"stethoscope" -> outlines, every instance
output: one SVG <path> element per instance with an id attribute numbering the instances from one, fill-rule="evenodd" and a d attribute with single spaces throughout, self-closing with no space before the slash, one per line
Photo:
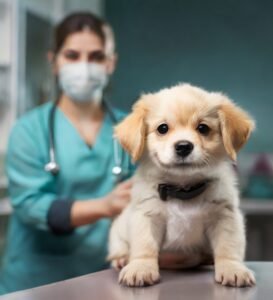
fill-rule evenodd
<path id="1" fill-rule="evenodd" d="M 55 124 L 55 117 L 56 111 L 58 104 L 58 100 L 56 100 L 49 113 L 49 161 L 44 167 L 45 170 L 53 175 L 57 175 L 60 171 L 60 167 L 56 160 L 55 132 L 54 128 Z M 114 162 L 114 166 L 112 169 L 112 173 L 115 178 L 116 183 L 122 180 L 124 171 L 122 166 L 124 158 L 124 152 L 115 138 L 113 138 L 113 146 Z M 104 99 L 102 102 L 103 107 L 108 113 L 113 124 L 117 124 L 118 121 L 109 103 Z"/>

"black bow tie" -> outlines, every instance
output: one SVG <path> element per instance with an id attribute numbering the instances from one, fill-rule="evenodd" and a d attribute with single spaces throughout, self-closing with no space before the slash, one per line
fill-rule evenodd
<path id="1" fill-rule="evenodd" d="M 184 187 L 176 185 L 166 184 L 160 184 L 158 185 L 158 189 L 160 197 L 163 201 L 166 201 L 168 197 L 183 200 L 189 200 L 194 198 L 202 194 L 207 188 L 210 181 L 211 180 L 207 180 L 203 181 L 188 187 Z"/>

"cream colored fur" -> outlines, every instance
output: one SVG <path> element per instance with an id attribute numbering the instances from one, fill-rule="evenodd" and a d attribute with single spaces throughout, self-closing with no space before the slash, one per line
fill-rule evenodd
<path id="1" fill-rule="evenodd" d="M 243 111 L 232 103 L 227 97 L 219 93 L 210 93 L 198 88 L 184 84 L 152 94 L 144 95 L 135 105 L 133 111 L 116 129 L 116 134 L 122 145 L 132 156 L 134 160 L 139 160 L 139 167 L 134 178 L 131 203 L 114 221 L 111 229 L 109 243 L 109 259 L 114 267 L 123 267 L 120 273 L 119 282 L 129 286 L 139 286 L 155 284 L 160 279 L 158 262 L 159 254 L 163 252 L 174 252 L 185 256 L 185 261 L 179 267 L 183 268 L 195 266 L 203 262 L 204 257 L 213 256 L 215 265 L 215 280 L 224 285 L 239 286 L 252 286 L 255 282 L 254 274 L 243 264 L 246 243 L 243 218 L 239 208 L 239 199 L 236 176 L 230 159 L 236 159 L 236 154 L 247 140 L 254 124 L 250 117 Z M 213 180 L 206 191 L 194 199 L 187 201 L 172 199 L 163 202 L 159 197 L 157 188 L 159 183 L 169 183 L 183 185 L 190 184 L 208 178 Z M 182 139 L 191 141 L 194 145 L 194 150 L 182 163 L 178 161 L 173 150 L 174 143 Z M 212 129 L 209 136 L 200 136 L 196 129 L 199 123 L 207 123 Z M 171 129 L 165 136 L 158 135 L 156 128 L 162 122 L 168 123 Z"/>

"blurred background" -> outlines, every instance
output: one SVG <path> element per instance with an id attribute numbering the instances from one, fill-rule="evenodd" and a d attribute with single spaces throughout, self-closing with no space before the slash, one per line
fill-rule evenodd
<path id="1" fill-rule="evenodd" d="M 273 0 L 267 0 L 130 0 L 0 0 L 0 189 L 0 252 L 3 249 L 8 218 L 12 212 L 8 201 L 7 184 L 4 172 L 4 163 L 8 137 L 11 127 L 19 116 L 30 109 L 46 101 L 54 99 L 54 84 L 47 58 L 47 53 L 51 45 L 51 35 L 54 24 L 71 12 L 80 11 L 91 11 L 105 18 L 113 27 L 117 39 L 118 66 L 111 83 L 110 99 L 113 104 L 127 111 L 141 93 L 153 91 L 182 82 L 188 82 L 210 90 L 223 91 L 252 114 L 257 122 L 257 129 L 247 146 L 240 155 L 238 161 L 238 172 L 243 201 L 241 205 L 246 218 L 248 237 L 247 260 L 273 260 L 273 238 L 271 233 L 273 226 L 273 135 L 272 128 L 273 106 Z"/>

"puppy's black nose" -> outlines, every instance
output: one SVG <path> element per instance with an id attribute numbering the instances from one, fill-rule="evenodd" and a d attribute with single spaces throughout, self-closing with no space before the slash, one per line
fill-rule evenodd
<path id="1" fill-rule="evenodd" d="M 184 140 L 177 142 L 175 145 L 175 150 L 177 155 L 183 158 L 184 158 L 189 155 L 192 151 L 194 147 L 194 145 L 190 142 L 186 140 Z"/>

